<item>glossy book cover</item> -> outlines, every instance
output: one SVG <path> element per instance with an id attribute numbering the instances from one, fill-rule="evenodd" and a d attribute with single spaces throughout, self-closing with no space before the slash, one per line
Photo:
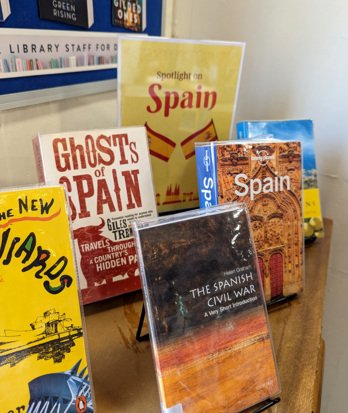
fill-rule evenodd
<path id="1" fill-rule="evenodd" d="M 59 132 L 52 134 L 40 135 L 33 141 L 40 182 L 65 185 L 68 196 L 73 229 L 74 243 L 77 257 L 78 271 L 82 293 L 83 303 L 86 304 L 140 289 L 140 278 L 135 247 L 135 243 L 131 228 L 131 221 L 138 218 L 153 217 L 157 215 L 147 137 L 144 127 L 122 128 L 67 132 Z"/>
<path id="2" fill-rule="evenodd" d="M 88 369 L 80 301 L 65 194 L 63 187 L 38 187 L 34 188 L 16 189 L 0 192 L 0 259 L 0 294 L 1 306 L 0 329 L 0 391 L 1 409 L 5 412 L 45 412 L 90 413 L 94 411 L 89 373 Z"/>
<path id="3" fill-rule="evenodd" d="M 93 0 L 66 0 L 62 1 L 50 0 L 38 0 L 39 12 L 40 19 L 48 19 L 46 20 L 56 21 L 70 25 L 83 27 L 84 28 L 90 28 L 94 22 L 94 15 Z"/>
<path id="4" fill-rule="evenodd" d="M 244 52 L 244 44 L 235 42 L 201 41 L 160 38 L 149 36 L 121 36 L 119 40 L 118 57 L 118 126 L 145 125 L 149 139 L 158 213 L 190 209 L 198 207 L 198 195 L 195 162 L 194 142 L 228 139 L 233 129 L 232 125 L 236 106 Z"/>
<path id="5" fill-rule="evenodd" d="M 245 202 L 249 211 L 254 239 L 267 303 L 280 299 L 302 293 L 304 286 L 304 252 L 302 206 L 302 156 L 301 143 L 297 141 L 264 140 L 259 141 L 253 140 L 229 141 L 209 145 L 201 144 L 196 144 L 196 154 L 198 178 L 200 193 L 200 206 L 204 207 L 231 202 Z"/>
<path id="6" fill-rule="evenodd" d="M 271 135 L 275 138 L 286 141 L 297 140 L 301 141 L 303 157 L 303 193 L 304 235 L 306 241 L 313 241 L 317 238 L 322 238 L 324 235 L 323 221 L 321 209 L 320 194 L 318 179 L 318 172 L 316 162 L 314 132 L 313 120 L 307 119 L 285 119 L 283 120 L 251 120 L 238 122 L 236 127 L 238 139 L 256 138 L 263 135 Z"/>
<path id="7" fill-rule="evenodd" d="M 280 390 L 277 370 L 253 242 L 250 233 L 247 211 L 243 205 L 227 205 L 188 213 L 181 213 L 151 221 L 135 222 L 134 226 L 141 268 L 145 303 L 149 322 L 152 346 L 163 413 L 209 413 L 240 412 L 278 394 Z"/>

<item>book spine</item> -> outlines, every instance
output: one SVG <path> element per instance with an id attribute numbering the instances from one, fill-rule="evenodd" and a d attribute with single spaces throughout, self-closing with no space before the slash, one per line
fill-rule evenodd
<path id="1" fill-rule="evenodd" d="M 213 143 L 205 145 L 196 145 L 195 151 L 196 155 L 196 159 L 197 179 L 198 184 L 199 200 L 200 208 L 204 208 L 213 206 L 218 204 L 218 190 L 216 158 L 216 147 Z"/>
<path id="2" fill-rule="evenodd" d="M 248 139 L 249 137 L 248 126 L 248 122 L 244 121 L 240 122 L 238 122 L 236 126 L 237 135 L 237 139 Z"/>

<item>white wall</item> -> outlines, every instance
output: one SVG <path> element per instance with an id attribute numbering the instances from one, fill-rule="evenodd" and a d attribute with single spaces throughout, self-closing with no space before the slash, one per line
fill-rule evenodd
<path id="1" fill-rule="evenodd" d="M 59 131 L 71 131 L 85 129 L 117 127 L 117 111 L 116 90 L 99 94 L 23 107 L 22 108 L 0 111 L 0 187 L 26 185 L 37 183 L 37 176 L 32 147 L 32 138 L 39 133 L 53 133 Z"/>
<path id="2" fill-rule="evenodd" d="M 348 233 L 348 141 L 347 137 L 348 103 L 348 3 L 341 0 L 262 0 L 176 0 L 175 9 L 173 35 L 179 37 L 241 41 L 246 41 L 246 52 L 236 116 L 236 120 L 251 119 L 310 118 L 314 120 L 317 158 L 324 216 L 334 219 L 334 233 L 325 309 L 324 336 L 326 341 L 326 359 L 322 405 L 322 413 L 342 413 L 347 411 L 348 397 L 346 386 L 348 375 L 348 361 L 346 321 L 348 317 L 348 258 L 346 237 Z"/>

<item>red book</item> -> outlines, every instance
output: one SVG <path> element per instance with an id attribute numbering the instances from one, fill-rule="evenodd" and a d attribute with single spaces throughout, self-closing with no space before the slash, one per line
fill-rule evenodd
<path id="1" fill-rule="evenodd" d="M 134 219 L 156 216 L 156 205 L 153 187 L 147 136 L 144 127 L 130 127 L 128 128 L 71 132 L 40 135 L 34 140 L 34 146 L 40 182 L 65 184 L 69 200 L 82 297 L 85 304 L 140 289 L 140 280 L 134 241 L 132 234 L 131 223 Z"/>

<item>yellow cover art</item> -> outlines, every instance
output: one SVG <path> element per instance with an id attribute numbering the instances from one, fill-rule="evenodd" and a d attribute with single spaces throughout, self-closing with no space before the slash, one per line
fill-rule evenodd
<path id="1" fill-rule="evenodd" d="M 42 187 L 38 188 L 14 190 L 0 193 L 0 296 L 2 313 L 0 319 L 0 390 L 1 412 L 65 411 L 81 413 L 93 411 L 82 325 L 82 321 L 73 253 L 71 245 L 70 230 L 63 187 Z"/>
<path id="2" fill-rule="evenodd" d="M 235 109 L 244 50 L 244 44 L 228 42 L 204 42 L 158 38 L 123 37 L 119 42 L 118 92 L 119 112 L 118 121 L 120 126 L 143 125 L 147 128 L 158 212 L 194 208 L 198 206 L 198 195 L 194 146 L 195 142 L 206 142 L 229 139 L 231 133 Z"/>

